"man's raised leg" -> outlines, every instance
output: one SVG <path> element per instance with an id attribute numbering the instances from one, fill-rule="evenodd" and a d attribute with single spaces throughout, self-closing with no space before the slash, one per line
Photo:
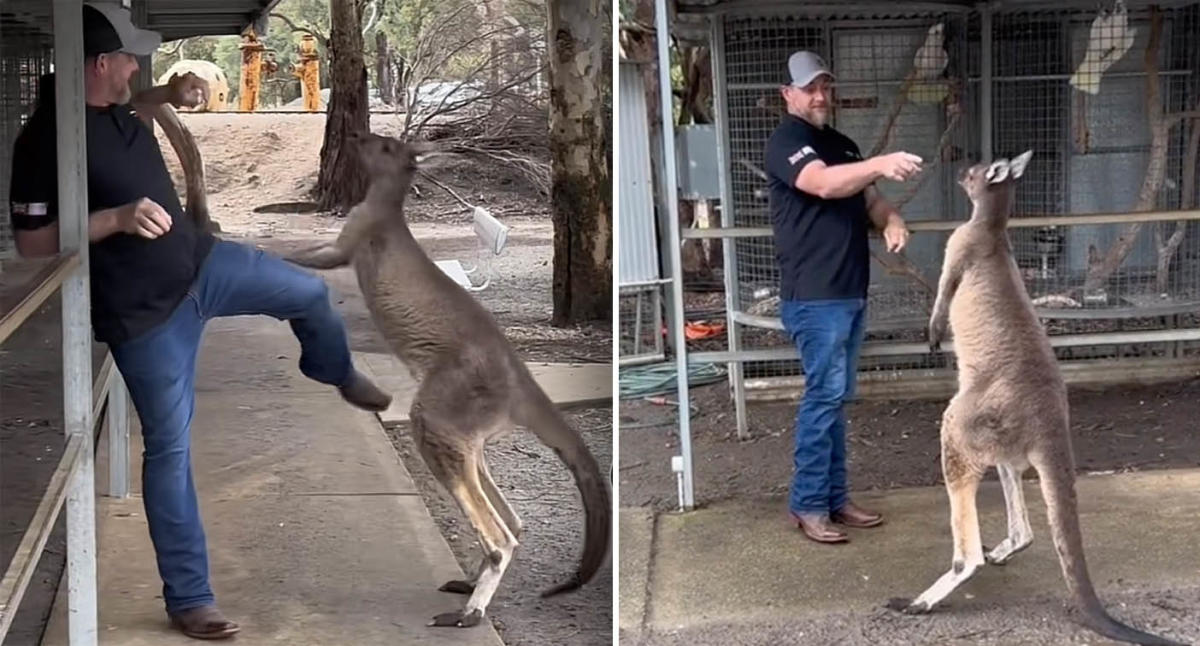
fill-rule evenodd
<path id="1" fill-rule="evenodd" d="M 261 314 L 288 321 L 301 345 L 300 371 L 316 381 L 338 387 L 342 396 L 351 404 L 370 411 L 384 411 L 391 402 L 391 396 L 381 391 L 353 366 L 344 323 L 330 303 L 328 287 L 322 278 L 248 245 L 221 240 L 215 244 L 198 283 L 198 295 L 205 318 Z"/>

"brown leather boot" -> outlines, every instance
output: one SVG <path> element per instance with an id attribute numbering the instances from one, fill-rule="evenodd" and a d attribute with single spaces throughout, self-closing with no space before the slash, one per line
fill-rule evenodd
<path id="1" fill-rule="evenodd" d="M 349 403 L 360 408 L 373 412 L 381 412 L 387 409 L 392 401 L 392 397 L 382 391 L 364 375 L 356 369 L 352 368 L 350 376 L 345 384 L 339 388 L 340 395 Z"/>
<path id="2" fill-rule="evenodd" d="M 191 638 L 211 640 L 230 638 L 240 631 L 240 627 L 235 623 L 225 618 L 223 614 L 213 605 L 208 605 L 188 609 L 175 613 L 169 613 L 172 626 Z"/>
<path id="3" fill-rule="evenodd" d="M 812 540 L 822 543 L 840 543 L 849 541 L 848 536 L 842 531 L 831 524 L 829 515 L 824 513 L 800 513 L 792 512 L 791 516 L 793 520 L 806 536 Z"/>
<path id="4" fill-rule="evenodd" d="M 851 502 L 847 502 L 842 508 L 832 513 L 830 518 L 833 522 L 856 528 L 868 528 L 877 526 L 883 523 L 883 518 L 881 514 L 863 509 Z"/>

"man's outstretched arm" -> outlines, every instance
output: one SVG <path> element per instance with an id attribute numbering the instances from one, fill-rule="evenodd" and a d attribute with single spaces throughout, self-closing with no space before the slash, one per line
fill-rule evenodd
<path id="1" fill-rule="evenodd" d="M 209 93 L 208 82 L 189 71 L 187 74 L 173 76 L 166 84 L 149 88 L 140 92 L 131 99 L 130 104 L 142 121 L 151 127 L 155 112 L 161 105 L 168 103 L 177 108 L 185 106 L 194 107 L 207 102 Z"/>

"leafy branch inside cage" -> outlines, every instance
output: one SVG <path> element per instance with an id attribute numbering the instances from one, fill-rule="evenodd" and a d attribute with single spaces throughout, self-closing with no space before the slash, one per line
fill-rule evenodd
<path id="1" fill-rule="evenodd" d="M 1171 235 L 1164 241 L 1168 222 L 1159 222 L 1155 230 L 1156 247 L 1158 253 L 1156 271 L 1156 292 L 1162 294 L 1167 292 L 1169 273 L 1171 262 L 1183 240 L 1187 225 L 1187 221 L 1176 221 Z M 1195 197 L 1198 152 L 1200 154 L 1200 123 L 1192 121 L 1190 135 L 1182 169 L 1184 174 L 1179 206 L 1184 210 L 1196 206 Z"/>
<path id="2" fill-rule="evenodd" d="M 1186 120 L 1200 116 L 1200 110 L 1165 114 L 1160 96 L 1160 73 L 1158 59 L 1162 33 L 1162 13 L 1157 7 L 1152 7 L 1150 15 L 1150 31 L 1144 56 L 1146 109 L 1151 137 L 1149 160 L 1134 211 L 1142 212 L 1155 210 L 1157 198 L 1165 179 L 1170 129 Z M 1143 223 L 1134 222 L 1125 225 L 1112 245 L 1099 261 L 1091 264 L 1082 285 L 1055 296 L 1068 299 L 1077 293 L 1090 294 L 1104 286 L 1120 266 L 1133 248 Z M 1172 238 L 1176 240 L 1173 248 L 1170 240 L 1158 246 L 1160 255 L 1168 252 L 1172 254 L 1182 240 L 1182 229 L 1177 229 Z M 1165 284 L 1165 268 L 1157 279 L 1160 284 Z M 1164 261 L 1160 256 L 1159 267 L 1164 268 Z M 1169 267 L 1169 256 L 1165 263 Z"/>
<path id="3" fill-rule="evenodd" d="M 899 114 L 908 102 L 910 93 L 918 81 L 927 81 L 939 77 L 949 61 L 942 45 L 942 24 L 938 23 L 931 27 L 926 40 L 918 50 L 912 68 L 906 76 L 886 117 L 883 130 L 869 156 L 873 157 L 882 153 L 892 140 Z M 914 198 L 942 160 L 948 156 L 951 145 L 951 136 L 961 120 L 963 111 L 959 79 L 948 78 L 943 81 L 948 89 L 943 105 L 947 119 L 947 124 L 939 139 L 935 152 L 906 193 L 893 203 L 898 210 Z M 879 263 L 888 274 L 908 277 L 921 286 L 930 297 L 936 296 L 936 289 L 919 268 L 901 252 L 884 256 L 872 251 L 872 258 Z M 932 304 L 927 299 L 926 307 L 931 310 Z"/>

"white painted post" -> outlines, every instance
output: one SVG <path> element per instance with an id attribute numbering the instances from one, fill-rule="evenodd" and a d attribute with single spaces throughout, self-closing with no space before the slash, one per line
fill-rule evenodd
<path id="1" fill-rule="evenodd" d="M 69 646 L 94 646 L 98 639 L 98 631 L 94 462 L 91 410 L 91 338 L 87 220 L 86 139 L 83 80 L 82 0 L 53 0 L 60 253 L 78 252 L 80 263 L 62 285 L 63 376 L 64 427 L 67 437 L 81 436 L 81 454 L 79 465 L 69 483 L 66 503 L 68 608 Z"/>
<path id="2" fill-rule="evenodd" d="M 694 497 L 690 419 L 690 405 L 683 297 L 683 278 L 680 245 L 681 240 L 678 213 L 677 177 L 673 112 L 673 95 L 671 91 L 667 4 L 665 0 L 655 0 L 655 15 L 657 35 L 661 112 L 661 131 L 665 169 L 662 189 L 667 207 L 669 260 L 671 268 L 672 307 L 670 319 L 675 343 L 675 358 L 677 378 L 678 413 L 683 480 L 680 507 L 689 511 L 694 505 Z"/>
<path id="3" fill-rule="evenodd" d="M 126 386 L 119 371 L 114 366 L 114 372 L 107 396 L 108 402 L 108 410 L 106 418 L 106 429 L 108 436 L 109 466 L 109 496 L 115 498 L 128 498 L 130 488 L 129 459 L 129 401 Z"/>

